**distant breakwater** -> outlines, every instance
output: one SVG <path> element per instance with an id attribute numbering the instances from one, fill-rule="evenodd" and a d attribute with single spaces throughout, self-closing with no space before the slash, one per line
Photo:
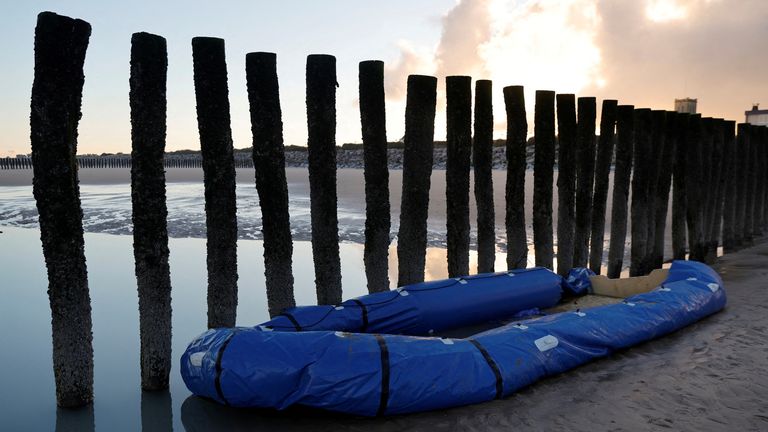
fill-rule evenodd
<path id="1" fill-rule="evenodd" d="M 126 154 L 114 155 L 86 155 L 77 157 L 79 168 L 131 168 L 131 156 Z M 169 153 L 164 156 L 164 167 L 169 168 L 201 168 L 203 159 L 200 153 L 193 153 L 179 154 Z M 337 148 L 336 157 L 337 168 L 364 169 L 364 151 L 360 149 L 353 149 Z M 308 152 L 300 150 L 285 150 L 285 167 L 308 167 Z M 32 169 L 32 164 L 31 158 L 27 157 L 0 158 L 0 170 L 17 169 Z M 387 158 L 388 168 L 398 170 L 403 168 L 403 149 L 391 148 L 387 150 Z M 253 162 L 250 149 L 234 152 L 235 168 L 253 168 Z M 492 169 L 506 169 L 507 165 L 506 151 L 504 147 L 493 148 Z M 447 149 L 438 147 L 433 150 L 433 169 L 446 170 L 447 160 Z M 530 168 L 533 163 L 533 149 L 531 146 L 527 159 Z"/>

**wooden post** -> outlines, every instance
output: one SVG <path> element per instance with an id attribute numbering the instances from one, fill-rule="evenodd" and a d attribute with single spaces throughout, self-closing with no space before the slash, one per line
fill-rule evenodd
<path id="1" fill-rule="evenodd" d="M 538 90 L 536 94 L 534 126 L 535 151 L 534 160 L 533 230 L 534 234 L 535 261 L 537 267 L 553 268 L 553 238 L 552 215 L 553 189 L 553 168 L 555 157 L 555 92 Z"/>
<path id="2" fill-rule="evenodd" d="M 687 203 L 685 182 L 685 178 L 688 153 L 688 124 L 690 120 L 690 114 L 686 113 L 678 113 L 675 128 L 675 139 L 676 143 L 675 152 L 675 159 L 673 165 L 673 197 L 672 220 L 672 237 L 673 259 L 678 260 L 682 260 L 686 259 L 687 247 Z"/>
<path id="3" fill-rule="evenodd" d="M 702 261 L 709 263 L 711 253 L 710 248 L 710 225 L 714 220 L 715 187 L 716 173 L 714 169 L 716 163 L 715 159 L 714 130 L 714 119 L 710 117 L 702 118 L 701 125 L 702 134 L 701 136 L 702 174 L 701 194 L 703 243 L 702 248 L 703 252 Z"/>
<path id="4" fill-rule="evenodd" d="M 577 147 L 576 100 L 574 94 L 557 94 L 556 99 L 557 120 L 558 128 L 558 175 L 557 179 L 558 197 L 557 242 L 557 272 L 562 276 L 566 276 L 573 266 L 575 221 L 576 193 L 576 161 Z"/>
<path id="5" fill-rule="evenodd" d="M 237 234 L 235 177 L 229 106 L 224 39 L 195 36 L 192 40 L 195 93 L 204 177 L 207 238 L 208 304 L 208 328 L 229 327 L 235 326 L 237 302 Z"/>
<path id="6" fill-rule="evenodd" d="M 253 138 L 252 159 L 255 172 L 255 180 L 262 217 L 262 225 L 266 290 L 269 314 L 273 317 L 287 308 L 295 306 L 294 291 L 294 280 L 292 272 L 292 236 L 290 226 L 289 205 L 285 166 L 282 115 L 279 94 L 279 83 L 276 68 L 276 55 L 272 53 L 259 52 L 246 54 L 246 78 L 250 111 L 251 129 Z"/>
<path id="7" fill-rule="evenodd" d="M 574 267 L 586 267 L 589 256 L 589 239 L 591 227 L 593 193 L 595 166 L 595 145 L 596 99 L 592 97 L 579 97 L 578 102 L 578 140 L 576 157 L 578 166 L 577 171 L 576 214 L 576 228 L 574 238 Z"/>
<path id="8" fill-rule="evenodd" d="M 754 143 L 753 150 L 754 159 L 752 172 L 753 172 L 755 185 L 754 200 L 753 224 L 752 233 L 753 237 L 760 237 L 763 233 L 763 216 L 765 185 L 765 179 L 764 175 L 766 171 L 763 161 L 765 160 L 764 155 L 765 146 L 764 137 L 764 126 L 753 126 L 753 135 Z"/>
<path id="9" fill-rule="evenodd" d="M 472 143 L 472 105 L 471 76 L 448 76 L 446 80 L 446 93 L 447 107 L 446 111 L 447 129 L 446 198 L 447 209 L 446 213 L 447 223 L 447 250 L 448 272 L 449 277 L 466 276 L 469 272 L 469 178 Z"/>
<path id="10" fill-rule="evenodd" d="M 507 174 L 505 188 L 505 224 L 507 243 L 507 269 L 527 268 L 527 254 L 528 250 L 524 208 L 525 202 L 525 178 L 527 167 L 527 121 L 524 98 L 523 86 L 508 86 L 503 89 L 505 103 L 507 123 L 506 149 L 507 167 Z"/>
<path id="11" fill-rule="evenodd" d="M 32 88 L 30 121 L 32 153 L 34 168 L 33 190 L 38 210 L 42 244 L 48 277 L 48 291 L 52 316 L 53 362 L 57 405 L 69 408 L 90 404 L 93 399 L 93 361 L 91 309 L 86 267 L 78 176 L 76 162 L 77 130 L 81 112 L 81 100 L 84 81 L 83 66 L 92 26 L 87 22 L 43 11 L 38 16 L 35 32 L 34 79 Z"/>
<path id="12" fill-rule="evenodd" d="M 717 256 L 717 251 L 719 244 L 719 230 L 722 214 L 724 179 L 724 166 L 727 157 L 724 153 L 724 144 L 722 131 L 723 125 L 723 119 L 713 119 L 710 123 L 709 135 L 712 142 L 712 152 L 710 170 L 710 178 L 708 199 L 709 213 L 707 221 L 706 230 L 707 252 L 704 260 L 709 264 L 713 264 Z"/>
<path id="13" fill-rule="evenodd" d="M 488 80 L 477 80 L 475 88 L 474 132 L 473 149 L 472 153 L 474 169 L 474 193 L 477 209 L 477 239 L 478 261 L 478 273 L 489 273 L 494 272 L 495 256 L 495 214 L 493 198 L 493 180 L 492 176 L 493 154 L 493 121 L 492 98 L 492 82 Z"/>
<path id="14" fill-rule="evenodd" d="M 659 155 L 659 164 L 658 175 L 656 179 L 655 210 L 653 223 L 654 227 L 654 234 L 649 263 L 649 269 L 662 268 L 664 261 L 665 237 L 667 216 L 669 209 L 669 199 L 676 148 L 676 125 L 678 116 L 676 112 L 670 111 L 665 113 L 661 136 L 654 139 L 662 145 Z"/>
<path id="15" fill-rule="evenodd" d="M 306 72 L 306 93 L 308 136 L 308 152 L 311 210 L 312 246 L 318 304 L 337 304 L 342 302 L 342 294 L 337 211 L 336 172 L 336 149 L 335 145 L 336 123 L 336 57 L 328 55 L 309 55 L 307 59 Z"/>
<path id="16" fill-rule="evenodd" d="M 755 126 L 751 125 L 747 126 L 746 132 L 748 144 L 747 156 L 746 181 L 746 202 L 744 234 L 745 246 L 749 247 L 753 244 L 754 234 L 754 225 L 755 223 L 754 214 L 756 195 L 756 156 L 757 138 L 755 135 Z"/>
<path id="17" fill-rule="evenodd" d="M 737 124 L 737 134 L 735 151 L 736 159 L 735 171 L 737 176 L 736 183 L 736 213 L 734 222 L 734 243 L 737 250 L 740 249 L 746 245 L 745 230 L 745 222 L 747 211 L 747 191 L 749 164 L 749 146 L 748 131 L 749 125 L 744 123 Z"/>
<path id="18" fill-rule="evenodd" d="M 614 143 L 618 102 L 614 100 L 604 100 L 602 104 L 600 128 L 600 136 L 598 142 L 597 156 L 595 168 L 595 179 L 594 194 L 592 204 L 592 213 L 591 234 L 589 268 L 597 274 L 601 274 L 604 248 L 606 214 L 610 172 L 614 151 Z"/>
<path id="19" fill-rule="evenodd" d="M 427 236 L 426 227 L 428 213 L 429 193 L 433 159 L 434 135 L 434 120 L 435 116 L 437 79 L 430 76 L 412 75 L 408 76 L 403 159 L 403 177 L 400 220 L 397 249 L 398 259 L 398 287 L 424 281 Z"/>
<path id="20" fill-rule="evenodd" d="M 705 255 L 703 229 L 703 210 L 702 199 L 704 191 L 702 185 L 704 173 L 702 172 L 703 166 L 702 126 L 700 114 L 695 114 L 690 116 L 689 120 L 687 138 L 686 173 L 685 185 L 687 201 L 686 205 L 689 253 L 689 260 L 704 261 Z"/>
<path id="21" fill-rule="evenodd" d="M 649 195 L 650 171 L 652 163 L 656 160 L 656 155 L 652 154 L 651 143 L 651 109 L 635 109 L 635 138 L 633 154 L 632 198 L 631 207 L 631 240 L 630 251 L 631 255 L 630 276 L 641 276 L 646 274 L 645 268 L 646 250 L 648 246 L 648 233 L 650 200 Z"/>
<path id="22" fill-rule="evenodd" d="M 609 256 L 607 270 L 607 277 L 612 278 L 619 278 L 623 267 L 627 225 L 627 210 L 634 141 L 634 105 L 618 105 L 617 110 L 617 132 L 616 159 L 614 173 L 614 183 L 612 199 L 611 226 L 611 231 L 609 243 Z"/>
<path id="23" fill-rule="evenodd" d="M 724 156 L 725 171 L 724 176 L 725 181 L 724 188 L 722 231 L 723 253 L 730 253 L 738 249 L 735 241 L 735 232 L 734 228 L 736 215 L 737 200 L 738 176 L 737 172 L 738 154 L 736 147 L 734 131 L 735 125 L 735 121 L 725 121 L 723 126 Z"/>
<path id="24" fill-rule="evenodd" d="M 768 127 L 763 126 L 759 128 L 761 132 L 760 140 L 762 152 L 759 160 L 760 166 L 759 172 L 762 176 L 761 178 L 763 193 L 762 201 L 763 201 L 761 225 L 761 228 L 764 233 L 768 230 L 768 170 L 763 168 L 768 165 Z"/>
<path id="25" fill-rule="evenodd" d="M 389 290 L 388 263 L 388 250 L 390 242 L 390 213 L 389 186 L 384 79 L 384 63 L 380 61 L 364 61 L 359 64 L 359 91 L 364 160 L 364 167 L 366 206 L 364 260 L 367 279 L 367 286 L 370 293 Z"/>
<path id="26" fill-rule="evenodd" d="M 655 263 L 656 227 L 657 215 L 660 206 L 659 187 L 658 183 L 660 178 L 660 173 L 662 169 L 662 164 L 668 161 L 664 159 L 665 146 L 666 116 L 666 112 L 662 110 L 653 110 L 651 114 L 650 142 L 647 178 L 648 202 L 647 210 L 648 216 L 647 244 L 645 250 L 645 257 L 642 262 L 642 271 L 644 275 L 656 268 Z"/>
<path id="27" fill-rule="evenodd" d="M 130 96 L 132 151 L 131 157 L 135 162 L 131 171 L 131 186 L 134 258 L 139 300 L 141 355 L 141 387 L 146 390 L 158 390 L 168 388 L 171 365 L 171 284 L 169 262 L 165 174 L 162 164 L 166 141 L 166 107 L 167 55 L 166 40 L 162 37 L 146 33 L 134 33 L 131 40 L 131 57 Z"/>

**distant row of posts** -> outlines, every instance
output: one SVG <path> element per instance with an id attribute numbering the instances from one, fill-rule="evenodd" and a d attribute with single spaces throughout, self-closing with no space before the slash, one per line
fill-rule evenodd
<path id="1" fill-rule="evenodd" d="M 536 266 L 552 268 L 556 257 L 560 274 L 577 265 L 601 271 L 610 170 L 614 166 L 607 275 L 618 278 L 624 265 L 626 238 L 630 234 L 630 275 L 643 275 L 662 265 L 669 196 L 672 190 L 672 257 L 712 262 L 721 243 L 726 253 L 747 246 L 767 225 L 768 128 L 739 124 L 725 120 L 638 108 L 606 99 L 602 104 L 599 140 L 595 135 L 597 99 L 537 90 L 535 104 L 534 139 L 533 229 Z M 69 408 L 90 403 L 93 397 L 93 351 L 91 341 L 91 310 L 84 251 L 76 151 L 83 82 L 83 65 L 91 29 L 88 23 L 46 12 L 39 14 L 35 35 L 35 73 L 32 94 L 31 133 L 34 182 L 52 311 L 54 369 L 58 405 Z M 167 389 L 171 362 L 171 281 L 169 272 L 165 175 L 167 49 L 164 37 L 138 32 L 132 37 L 130 87 L 132 153 L 130 160 L 133 210 L 135 266 L 139 298 L 142 389 Z M 235 326 L 237 299 L 235 173 L 224 40 L 199 36 L 192 40 L 194 79 L 205 188 L 208 282 L 208 327 Z M 469 274 L 469 168 L 474 165 L 478 236 L 478 271 L 494 272 L 495 240 L 492 169 L 492 82 L 483 80 L 475 82 L 474 121 L 471 77 L 446 77 L 447 127 L 447 164 L 446 179 L 448 270 L 451 277 Z M 292 251 L 281 110 L 275 53 L 248 53 L 245 61 L 253 140 L 252 160 L 263 221 L 265 273 L 269 313 L 273 316 L 294 305 Z M 342 300 L 336 189 L 336 59 L 329 55 L 312 55 L 307 58 L 306 86 L 312 244 L 318 304 L 336 304 Z M 428 210 L 438 78 L 411 74 L 407 83 L 401 212 L 397 245 L 399 286 L 424 281 Z M 359 82 L 366 202 L 364 263 L 370 293 L 387 290 L 390 222 L 383 62 L 360 62 Z M 523 87 L 503 88 L 507 119 L 505 206 L 508 269 L 528 266 L 524 190 L 528 134 Z M 556 158 L 558 162 L 558 243 L 555 255 L 553 224 L 553 183 Z M 3 167 L 22 162 L 0 158 Z"/>
<path id="2" fill-rule="evenodd" d="M 124 168 L 131 169 L 133 161 L 130 155 L 125 156 L 76 156 L 75 162 L 79 169 L 106 168 Z M 195 154 L 187 156 L 181 155 L 165 155 L 161 160 L 163 168 L 182 168 L 201 169 L 203 166 L 203 161 L 199 154 Z M 19 156 L 0 158 L 0 170 L 24 170 L 33 168 L 32 158 L 27 156 Z M 234 156 L 233 163 L 235 168 L 255 168 L 255 166 L 250 151 L 246 158 L 241 153 Z"/>

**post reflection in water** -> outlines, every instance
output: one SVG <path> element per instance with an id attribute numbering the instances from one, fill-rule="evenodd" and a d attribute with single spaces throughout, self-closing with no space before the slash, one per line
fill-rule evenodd
<path id="1" fill-rule="evenodd" d="M 142 432 L 164 432 L 173 430 L 172 400 L 170 392 L 167 390 L 160 391 L 141 391 L 141 428 Z"/>
<path id="2" fill-rule="evenodd" d="M 95 431 L 95 421 L 93 403 L 84 407 L 76 409 L 68 409 L 56 407 L 56 419 L 55 432 L 88 432 Z"/>

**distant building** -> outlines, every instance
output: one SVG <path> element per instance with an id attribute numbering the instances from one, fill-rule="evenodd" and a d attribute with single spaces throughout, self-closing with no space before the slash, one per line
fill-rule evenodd
<path id="1" fill-rule="evenodd" d="M 750 111 L 745 111 L 746 123 L 754 125 L 764 126 L 768 126 L 768 110 L 759 110 L 759 104 L 755 103 Z"/>
<path id="2" fill-rule="evenodd" d="M 681 99 L 675 99 L 675 112 L 681 113 L 696 114 L 697 110 L 697 99 L 687 98 Z"/>

